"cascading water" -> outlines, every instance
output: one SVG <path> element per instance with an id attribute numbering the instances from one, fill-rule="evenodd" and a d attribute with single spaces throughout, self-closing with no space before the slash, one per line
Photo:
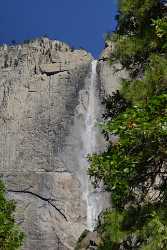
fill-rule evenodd
<path id="1" fill-rule="evenodd" d="M 76 232 L 82 232 L 86 228 L 91 231 L 93 231 L 97 224 L 99 214 L 106 208 L 111 207 L 110 198 L 110 194 L 102 190 L 102 188 L 95 189 L 91 183 L 90 179 L 88 175 L 87 170 L 89 166 L 89 162 L 87 160 L 87 155 L 96 152 L 104 151 L 106 144 L 105 140 L 103 136 L 97 127 L 97 123 L 99 122 L 102 112 L 102 108 L 100 98 L 100 93 L 97 71 L 97 65 L 98 61 L 94 60 L 91 65 L 91 68 L 89 73 L 85 79 L 85 83 L 84 88 L 80 90 L 79 95 L 79 101 L 75 111 L 75 115 L 74 124 L 71 131 L 70 135 L 66 141 L 66 150 L 63 154 L 62 161 L 66 162 L 70 165 L 69 171 L 74 174 L 80 186 L 80 190 L 76 190 L 80 192 L 80 203 L 78 206 L 80 210 L 77 223 L 75 220 Z"/>
<path id="2" fill-rule="evenodd" d="M 95 130 L 96 124 L 96 114 L 97 109 L 96 90 L 96 75 L 97 61 L 95 60 L 93 61 L 92 62 L 91 81 L 89 88 L 88 102 L 88 106 L 86 116 L 85 122 L 86 132 L 86 138 L 87 144 L 86 142 L 85 149 L 87 154 L 92 153 L 96 150 L 96 128 Z"/>
<path id="3" fill-rule="evenodd" d="M 89 88 L 89 93 L 88 97 L 89 97 L 87 113 L 86 114 L 85 124 L 86 132 L 86 138 L 87 142 L 85 146 L 86 152 L 88 154 L 95 152 L 96 148 L 96 127 L 95 129 L 96 123 L 96 110 L 97 106 L 96 99 L 96 77 L 97 73 L 96 72 L 97 66 L 97 62 L 95 59 L 92 63 L 91 80 Z M 96 209 L 97 203 L 96 205 L 96 200 L 92 200 L 91 197 L 94 191 L 92 186 L 90 182 L 90 180 L 88 180 L 87 193 L 87 226 L 90 231 L 92 231 L 93 230 L 96 223 L 97 218 Z"/>
<path id="4" fill-rule="evenodd" d="M 97 62 L 96 60 L 92 61 L 91 81 L 88 90 L 88 103 L 87 110 L 85 118 L 85 131 L 84 146 L 85 154 L 90 154 L 98 151 L 99 143 L 97 139 L 98 135 L 99 137 L 99 132 L 97 128 L 97 118 L 99 115 L 99 110 L 100 104 L 98 99 L 97 84 Z M 87 177 L 87 188 L 86 192 L 87 212 L 87 228 L 92 232 L 97 223 L 98 217 L 98 216 L 105 207 L 106 209 L 109 205 L 109 200 L 107 195 L 106 197 L 106 193 L 101 190 L 94 189 L 94 188 L 91 183 L 88 176 Z M 87 163 L 87 167 L 88 165 L 90 163 Z"/>

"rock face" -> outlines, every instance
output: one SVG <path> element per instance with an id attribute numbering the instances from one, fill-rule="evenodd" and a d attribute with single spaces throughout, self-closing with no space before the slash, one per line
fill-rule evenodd
<path id="1" fill-rule="evenodd" d="M 80 235 L 86 228 L 87 205 L 84 199 L 85 185 L 82 173 L 86 173 L 82 165 L 80 159 L 86 157 L 82 155 L 83 144 L 82 135 L 84 128 L 84 113 L 86 112 L 89 100 L 88 89 L 91 77 L 91 63 L 93 59 L 91 55 L 83 50 L 76 50 L 72 51 L 69 46 L 64 43 L 43 38 L 31 42 L 27 44 L 7 47 L 9 46 L 0 46 L 0 173 L 6 183 L 9 198 L 14 198 L 17 202 L 17 211 L 16 215 L 17 221 L 21 226 L 27 235 L 23 250 L 62 250 L 73 249 L 76 242 Z M 106 92 L 110 93 L 114 90 L 118 88 L 118 76 L 111 85 L 112 72 L 107 62 L 100 61 L 98 68 L 99 77 L 98 86 L 102 93 Z"/>
<path id="2" fill-rule="evenodd" d="M 91 55 L 84 51 L 80 50 L 71 51 L 70 47 L 63 43 L 46 39 L 40 39 L 21 46 L 10 47 L 4 46 L 0 47 L 0 157 L 0 172 L 6 182 L 9 196 L 17 200 L 17 219 L 27 234 L 27 238 L 24 248 L 26 250 L 35 249 L 46 249 L 50 250 L 65 249 L 72 249 L 74 244 L 82 231 L 85 227 L 86 206 L 82 199 L 82 191 L 80 188 L 80 183 L 73 169 L 77 169 L 78 152 L 74 149 L 77 147 L 79 133 L 77 125 L 74 127 L 74 123 L 77 105 L 79 104 L 80 92 L 85 87 L 85 79 L 89 78 L 90 66 L 92 59 Z"/>
<path id="3" fill-rule="evenodd" d="M 121 81 L 122 79 L 126 79 L 129 77 L 128 72 L 123 69 L 121 64 L 119 63 L 110 64 L 110 60 L 109 60 L 112 54 L 112 52 L 114 49 L 114 45 L 113 43 L 108 41 L 107 43 L 106 41 L 106 47 L 102 52 L 100 56 L 98 67 L 97 72 L 98 70 L 98 78 L 100 83 L 99 86 L 101 86 L 102 90 L 105 94 L 110 95 L 116 90 L 120 89 L 121 85 Z"/>

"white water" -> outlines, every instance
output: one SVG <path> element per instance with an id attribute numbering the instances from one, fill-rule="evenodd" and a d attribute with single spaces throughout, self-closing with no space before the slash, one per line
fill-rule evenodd
<path id="1" fill-rule="evenodd" d="M 93 153 L 96 149 L 96 116 L 97 106 L 98 106 L 96 98 L 96 81 L 97 75 L 96 70 L 97 66 L 97 62 L 95 59 L 92 63 L 91 80 L 89 88 L 89 96 L 88 107 L 86 115 L 85 123 L 86 127 L 86 133 L 87 139 L 86 137 L 87 142 L 85 146 L 86 152 L 88 154 Z"/>
<path id="2" fill-rule="evenodd" d="M 99 105 L 98 101 L 97 86 L 96 87 L 97 81 L 97 72 L 96 74 L 97 66 L 97 62 L 96 60 L 92 62 L 91 80 L 90 85 L 88 91 L 88 98 L 89 96 L 87 111 L 85 119 L 85 137 L 84 144 L 85 152 L 86 154 L 90 154 L 96 152 L 98 147 L 97 137 L 98 131 L 96 126 L 97 122 L 98 111 Z M 103 209 L 104 207 L 106 195 L 105 197 L 104 192 L 98 191 L 94 189 L 89 179 L 88 179 L 86 196 L 87 202 L 87 228 L 92 232 L 97 223 L 98 217 L 98 216 Z"/>
<path id="3" fill-rule="evenodd" d="M 100 188 L 94 189 L 87 173 L 87 170 L 89 166 L 89 162 L 87 160 L 87 155 L 95 152 L 104 151 L 105 147 L 105 141 L 98 128 L 97 127 L 97 123 L 101 115 L 101 111 L 102 109 L 99 96 L 99 89 L 97 75 L 96 71 L 97 69 L 97 61 L 93 61 L 91 68 L 91 77 L 88 76 L 85 80 L 85 88 L 81 90 L 79 94 L 79 103 L 76 109 L 75 119 L 71 134 L 66 143 L 71 147 L 67 147 L 65 152 L 61 161 L 69 163 L 70 171 L 75 174 L 79 181 L 80 185 L 80 189 L 82 193 L 81 202 L 81 217 L 82 229 L 86 227 L 88 230 L 93 231 L 97 224 L 99 214 L 106 208 L 111 207 L 110 198 L 110 194 L 104 191 Z M 87 218 L 85 222 L 85 220 L 85 214 Z M 79 233 L 83 230 L 79 229 Z"/>

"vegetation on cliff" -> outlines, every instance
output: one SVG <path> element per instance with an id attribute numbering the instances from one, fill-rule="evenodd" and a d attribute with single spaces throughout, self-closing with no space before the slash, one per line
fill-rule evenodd
<path id="1" fill-rule="evenodd" d="M 108 211 L 104 214 L 103 219 L 99 225 L 98 230 L 101 236 L 100 250 L 119 250 L 123 249 L 128 250 L 132 249 L 151 250 L 167 249 L 167 136 L 167 16 L 167 9 L 165 5 L 165 1 L 155 0 L 120 0 L 120 9 L 118 17 L 118 25 L 116 31 L 112 36 L 106 36 L 114 43 L 114 49 L 111 60 L 113 62 L 120 61 L 125 68 L 130 72 L 131 80 L 127 79 L 123 80 L 122 84 L 122 88 L 118 98 L 109 98 L 106 103 L 107 111 L 104 116 L 105 120 L 102 126 L 103 131 L 109 143 L 108 149 L 103 154 L 95 154 L 89 157 L 90 163 L 89 174 L 96 186 L 102 181 L 106 189 L 111 192 L 113 207 L 112 211 Z M 119 139 L 112 144 L 112 135 L 116 135 Z"/>
<path id="2" fill-rule="evenodd" d="M 0 250 L 15 250 L 20 248 L 22 244 L 24 236 L 24 235 L 20 230 L 18 226 L 16 225 L 13 213 L 14 213 L 15 209 L 15 202 L 12 200 L 7 200 L 5 196 L 5 189 L 4 185 L 1 180 L 0 183 Z"/>

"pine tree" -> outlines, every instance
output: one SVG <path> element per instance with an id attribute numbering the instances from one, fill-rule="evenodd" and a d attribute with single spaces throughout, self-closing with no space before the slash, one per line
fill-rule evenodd
<path id="1" fill-rule="evenodd" d="M 9 201 L 5 196 L 5 189 L 4 185 L 1 180 L 0 183 L 0 250 L 15 250 L 20 249 L 21 246 L 23 241 L 24 235 L 20 230 L 16 223 L 15 222 L 14 216 L 15 206 L 15 202 L 12 200 Z"/>
<path id="2" fill-rule="evenodd" d="M 97 249 L 102 250 L 163 250 L 167 249 L 167 153 L 167 16 L 167 9 L 165 5 L 166 1 L 154 0 L 120 0 L 119 5 L 120 9 L 117 17 L 118 23 L 116 31 L 110 38 L 114 45 L 114 49 L 111 61 L 112 63 L 118 61 L 130 72 L 131 79 L 124 79 L 122 83 L 122 88 L 119 95 L 119 98 L 115 98 L 116 94 L 108 99 L 106 104 L 107 110 L 103 117 L 108 119 L 101 126 L 104 134 L 108 141 L 115 134 L 118 138 L 117 143 L 110 142 L 107 150 L 100 154 L 94 154 L 89 157 L 90 163 L 89 174 L 95 186 L 102 181 L 106 190 L 110 191 L 114 208 L 110 211 L 105 212 L 97 230 L 101 236 L 101 243 Z"/>

